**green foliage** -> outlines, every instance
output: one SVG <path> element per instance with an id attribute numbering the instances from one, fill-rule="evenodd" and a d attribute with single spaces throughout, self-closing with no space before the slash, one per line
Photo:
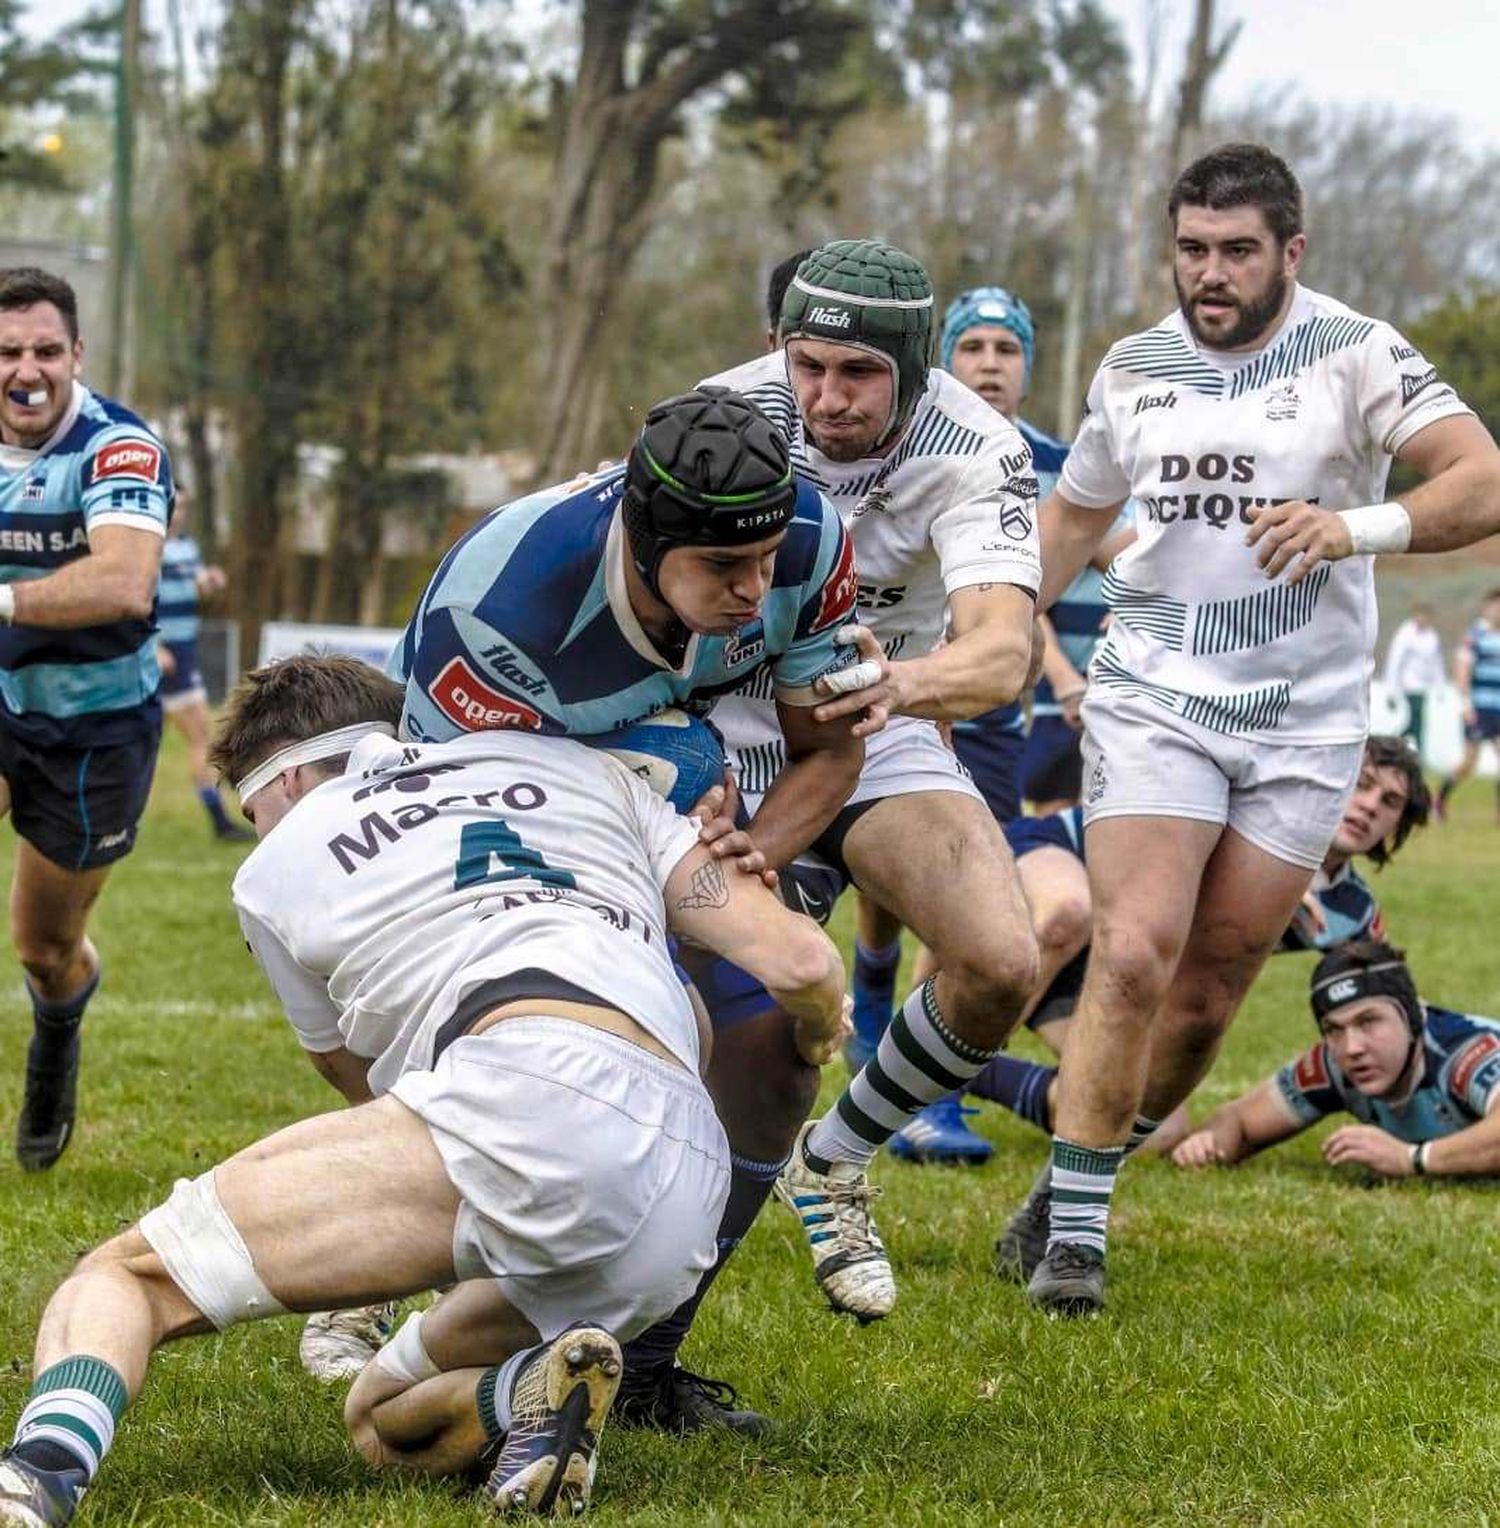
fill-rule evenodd
<path id="1" fill-rule="evenodd" d="M 1110 1311 L 1086 1324 L 1042 1320 L 990 1272 L 990 1241 L 1046 1153 L 1041 1135 L 988 1108 L 977 1123 L 1000 1147 L 990 1167 L 969 1173 L 877 1164 L 880 1221 L 895 1260 L 902 1298 L 892 1318 L 867 1330 L 831 1317 L 812 1287 L 798 1229 L 773 1203 L 717 1286 L 684 1356 L 693 1368 L 730 1379 L 783 1425 L 766 1443 L 606 1431 L 594 1523 L 639 1528 L 956 1528 L 1196 1525 L 1413 1525 L 1494 1522 L 1496 1382 L 1492 1346 L 1495 1185 L 1436 1180 L 1380 1184 L 1321 1163 L 1316 1130 L 1235 1170 L 1188 1175 L 1154 1161 L 1127 1168 L 1117 1198 Z M 241 941 L 227 899 L 237 852 L 211 843 L 176 737 L 170 739 L 138 850 L 113 873 L 93 921 L 107 969 L 85 1031 L 80 1134 L 56 1171 L 33 1178 L 0 1160 L 0 1244 L 7 1294 L 0 1312 L 0 1427 L 9 1428 L 25 1399 L 34 1326 L 47 1295 L 80 1254 L 164 1197 L 172 1183 L 292 1120 L 334 1104 L 302 1057 Z M 297 1366 L 295 1321 L 283 1320 L 163 1349 L 79 1521 L 312 1528 L 457 1528 L 488 1519 L 473 1495 L 446 1483 L 374 1477 L 354 1460 L 339 1419 L 341 1393 L 316 1386 Z M 1494 1013 L 1500 950 L 1489 931 L 1500 837 L 1491 826 L 1493 786 L 1476 781 L 1457 794 L 1455 822 L 1418 836 L 1376 883 L 1392 930 L 1434 1001 Z M 1195 1107 L 1200 1117 L 1310 1043 L 1305 957 L 1277 957 L 1253 993 Z M 11 966 L 12 1020 L 0 1033 L 1 1120 L 15 1118 L 26 1035 L 21 982 Z M 10 834 L 0 845 L 0 878 L 11 874 Z M 825 1105 L 843 1080 L 836 1064 L 825 1080 Z"/>
<path id="2" fill-rule="evenodd" d="M 1451 298 L 1408 328 L 1409 338 L 1437 368 L 1439 373 L 1479 415 L 1492 433 L 1500 437 L 1500 289 L 1490 289 Z"/>

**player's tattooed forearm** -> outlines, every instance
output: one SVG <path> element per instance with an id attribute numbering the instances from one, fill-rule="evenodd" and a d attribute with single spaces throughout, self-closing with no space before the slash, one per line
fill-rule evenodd
<path id="1" fill-rule="evenodd" d="M 684 911 L 723 907 L 728 903 L 727 883 L 721 865 L 716 861 L 710 860 L 698 869 L 692 877 L 687 894 L 676 903 L 677 911 Z"/>

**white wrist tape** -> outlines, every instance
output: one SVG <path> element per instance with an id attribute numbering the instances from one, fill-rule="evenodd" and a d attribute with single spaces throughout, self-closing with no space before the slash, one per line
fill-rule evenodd
<path id="1" fill-rule="evenodd" d="M 13 623 L 15 608 L 15 595 L 13 586 L 7 583 L 0 583 L 0 624 L 9 625 Z"/>
<path id="2" fill-rule="evenodd" d="M 421 1339 L 420 1328 L 423 1313 L 419 1311 L 411 1314 L 389 1341 L 376 1352 L 375 1361 L 384 1372 L 394 1379 L 413 1386 L 442 1372 L 429 1356 Z"/>
<path id="3" fill-rule="evenodd" d="M 1393 501 L 1382 504 L 1364 506 L 1338 512 L 1348 526 L 1355 555 L 1365 555 L 1405 552 L 1409 546 L 1411 538 L 1411 524 L 1408 512 L 1400 502 Z"/>

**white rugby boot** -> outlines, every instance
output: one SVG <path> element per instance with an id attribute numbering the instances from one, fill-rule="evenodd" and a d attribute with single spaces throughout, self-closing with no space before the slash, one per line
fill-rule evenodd
<path id="1" fill-rule="evenodd" d="M 788 1164 L 775 1185 L 775 1195 L 799 1217 L 811 1252 L 816 1281 L 835 1312 L 852 1314 L 863 1324 L 888 1316 L 896 1301 L 896 1287 L 888 1258 L 869 1208 L 883 1190 L 868 1183 L 866 1169 L 851 1163 L 834 1163 L 826 1174 L 815 1170 L 805 1161 L 804 1144 L 815 1123 L 810 1121 L 800 1130 Z"/>
<path id="2" fill-rule="evenodd" d="M 396 1311 L 396 1301 L 338 1311 L 314 1313 L 307 1318 L 299 1342 L 299 1357 L 304 1370 L 319 1381 L 332 1383 L 355 1378 L 390 1336 Z"/>

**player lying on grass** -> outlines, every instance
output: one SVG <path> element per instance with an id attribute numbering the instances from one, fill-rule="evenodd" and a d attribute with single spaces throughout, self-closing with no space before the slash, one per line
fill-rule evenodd
<path id="1" fill-rule="evenodd" d="M 1380 869 L 1397 853 L 1413 830 L 1427 823 L 1432 801 L 1416 753 L 1403 738 L 1378 736 L 1368 739 L 1359 779 L 1322 864 L 1277 951 L 1327 950 L 1353 939 L 1384 936 L 1383 918 L 1375 895 L 1353 865 L 1354 857 L 1363 855 Z M 1006 830 L 1032 910 L 1045 981 L 1028 1009 L 1026 1024 L 1058 1055 L 1062 1057 L 1088 954 L 1091 921 L 1081 807 L 1049 817 L 1016 819 Z M 1051 1131 L 1060 1069 L 1004 1055 L 996 1057 L 970 1084 L 972 1094 L 1000 1103 L 1040 1128 Z M 1035 1225 L 1038 1239 L 1045 1236 L 1046 1206 L 1029 1201 L 1000 1241 L 1002 1262 L 1009 1266 L 1032 1267 L 1045 1248 L 1039 1241 L 1029 1246 L 1025 1228 Z M 1155 1151 L 1170 1149 L 1188 1126 L 1184 1108 L 1162 1123 L 1151 1144 Z"/>
<path id="2" fill-rule="evenodd" d="M 410 1448 L 414 1439 L 458 1432 L 487 1447 L 488 1493 L 499 1508 L 578 1509 L 588 1500 L 597 1434 L 620 1379 L 619 1345 L 681 1302 L 711 1261 L 728 1183 L 728 1145 L 700 1078 L 700 1029 L 667 950 L 668 931 L 709 946 L 758 974 L 799 1022 L 808 1055 L 829 1056 L 844 1036 L 842 961 L 813 922 L 788 911 L 756 876 L 725 873 L 696 830 L 615 759 L 564 740 L 489 733 L 443 745 L 403 746 L 392 739 L 401 689 L 352 659 L 296 658 L 252 673 L 233 699 L 214 761 L 233 778 L 260 842 L 235 879 L 241 924 L 307 1050 L 348 1090 L 363 1079 L 372 1101 L 294 1124 L 177 1188 L 134 1227 L 84 1258 L 49 1302 L 37 1337 L 32 1394 L 0 1465 L 0 1523 L 67 1523 L 160 1343 L 278 1313 L 368 1302 L 477 1278 L 504 1296 L 511 1319 L 489 1324 L 490 1350 L 465 1345 L 465 1285 L 399 1331 L 380 1360 L 406 1389 L 367 1419 L 359 1440 L 368 1457 L 442 1470 L 453 1453 Z"/>
<path id="3" fill-rule="evenodd" d="M 1313 974 L 1310 997 L 1321 1040 L 1312 1049 L 1219 1111 L 1175 1148 L 1170 1159 L 1180 1167 L 1226 1166 L 1294 1136 L 1331 1114 L 1349 1112 L 1359 1123 L 1340 1127 L 1323 1144 L 1323 1155 L 1330 1164 L 1355 1164 L 1385 1177 L 1496 1175 L 1500 1170 L 1500 1021 L 1451 1011 L 1421 1001 L 1402 952 L 1381 941 L 1363 939 L 1327 953 Z"/>

